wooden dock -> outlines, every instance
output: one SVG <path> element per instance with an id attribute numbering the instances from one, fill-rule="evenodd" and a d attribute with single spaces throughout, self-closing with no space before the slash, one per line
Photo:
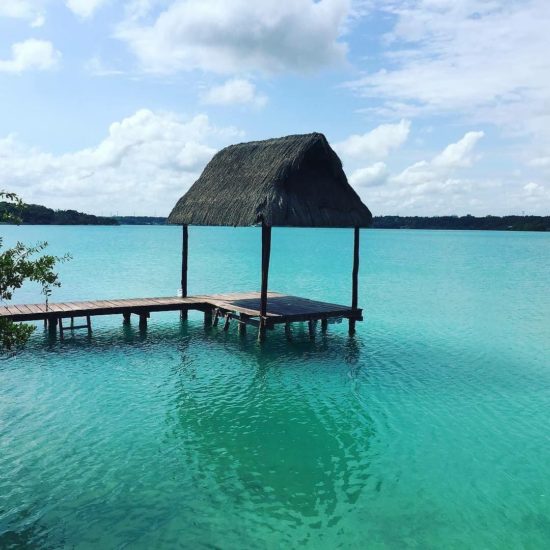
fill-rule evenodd
<path id="1" fill-rule="evenodd" d="M 216 326 L 223 319 L 223 329 L 227 330 L 232 322 L 238 323 L 240 333 L 245 331 L 247 325 L 258 327 L 263 323 L 267 329 L 271 329 L 277 324 L 285 324 L 289 329 L 290 323 L 307 321 L 312 332 L 316 321 L 320 321 L 324 331 L 329 320 L 346 319 L 353 321 L 362 321 L 362 310 L 355 308 L 272 292 L 268 292 L 266 313 L 262 316 L 261 292 L 245 292 L 239 293 L 189 296 L 185 297 L 168 297 L 67 302 L 46 304 L 17 304 L 0 307 L 0 317 L 19 322 L 44 320 L 53 329 L 59 326 L 61 336 L 66 329 L 86 328 L 91 331 L 91 317 L 103 315 L 122 315 L 125 321 L 129 321 L 132 314 L 137 315 L 141 326 L 146 326 L 147 320 L 152 312 L 173 311 L 180 311 L 184 318 L 189 310 L 204 311 L 205 323 Z M 86 318 L 86 325 L 74 325 L 75 318 Z M 71 319 L 70 325 L 63 325 L 63 320 Z"/>

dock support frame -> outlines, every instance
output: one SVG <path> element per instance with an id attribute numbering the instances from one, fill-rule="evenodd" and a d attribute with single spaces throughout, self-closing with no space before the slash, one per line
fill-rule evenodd
<path id="1" fill-rule="evenodd" d="M 79 329 L 87 329 L 89 335 L 92 333 L 91 320 L 91 315 L 85 315 L 86 323 L 81 325 L 75 325 L 74 320 L 74 316 L 70 316 L 70 326 L 63 326 L 63 317 L 59 317 L 58 319 L 54 319 L 53 329 L 55 332 L 55 327 L 57 322 L 59 325 L 59 333 L 60 339 L 64 339 L 64 331 L 68 330 L 73 331 Z M 50 323 L 50 330 L 52 326 Z"/>

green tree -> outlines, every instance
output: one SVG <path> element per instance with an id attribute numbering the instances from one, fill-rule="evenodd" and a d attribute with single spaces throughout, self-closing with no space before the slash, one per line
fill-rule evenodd
<path id="1" fill-rule="evenodd" d="M 61 286 L 58 275 L 54 270 L 57 263 L 66 261 L 70 258 L 69 254 L 62 257 L 42 253 L 47 246 L 47 242 L 41 242 L 33 246 L 29 246 L 17 241 L 15 246 L 3 250 L 3 240 L 0 236 L 0 303 L 11 300 L 15 291 L 23 286 L 26 281 L 31 281 L 39 284 L 47 305 L 53 288 Z M 16 349 L 24 345 L 27 341 L 36 327 L 0 318 L 0 353 Z M 16 194 L 0 190 L 0 199 L 16 206 L 15 212 L 19 211 L 25 206 Z M 0 218 L 0 222 L 7 223 L 19 223 L 20 217 L 14 212 L 3 214 Z"/>

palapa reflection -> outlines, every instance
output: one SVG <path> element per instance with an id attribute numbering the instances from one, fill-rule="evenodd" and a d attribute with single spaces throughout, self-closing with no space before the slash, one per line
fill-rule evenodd
<path id="1" fill-rule="evenodd" d="M 261 509 L 266 522 L 286 521 L 320 527 L 330 521 L 332 526 L 357 502 L 369 476 L 369 441 L 373 434 L 373 425 L 361 404 L 357 402 L 350 388 L 350 375 L 358 369 L 360 345 L 351 345 L 348 337 L 333 337 L 330 343 L 305 340 L 290 343 L 273 340 L 261 349 L 236 337 L 223 339 L 223 345 L 200 343 L 210 360 L 210 366 L 191 360 L 197 350 L 183 349 L 182 365 L 172 374 L 177 377 L 174 410 L 169 414 L 170 438 L 178 438 L 183 464 L 196 472 L 196 487 L 207 495 L 224 495 L 229 504 L 244 510 Z M 195 346 L 192 338 L 188 345 Z"/>

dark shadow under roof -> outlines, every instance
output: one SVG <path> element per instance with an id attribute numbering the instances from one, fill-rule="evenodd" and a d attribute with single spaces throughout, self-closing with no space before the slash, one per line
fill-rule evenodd
<path id="1" fill-rule="evenodd" d="M 176 204 L 168 219 L 168 223 L 194 225 L 249 226 L 257 225 L 309 227 L 367 227 L 371 225 L 372 215 L 348 182 L 340 160 L 322 133 L 313 133 L 232 145 L 218 152 L 207 165 L 199 178 Z"/>

